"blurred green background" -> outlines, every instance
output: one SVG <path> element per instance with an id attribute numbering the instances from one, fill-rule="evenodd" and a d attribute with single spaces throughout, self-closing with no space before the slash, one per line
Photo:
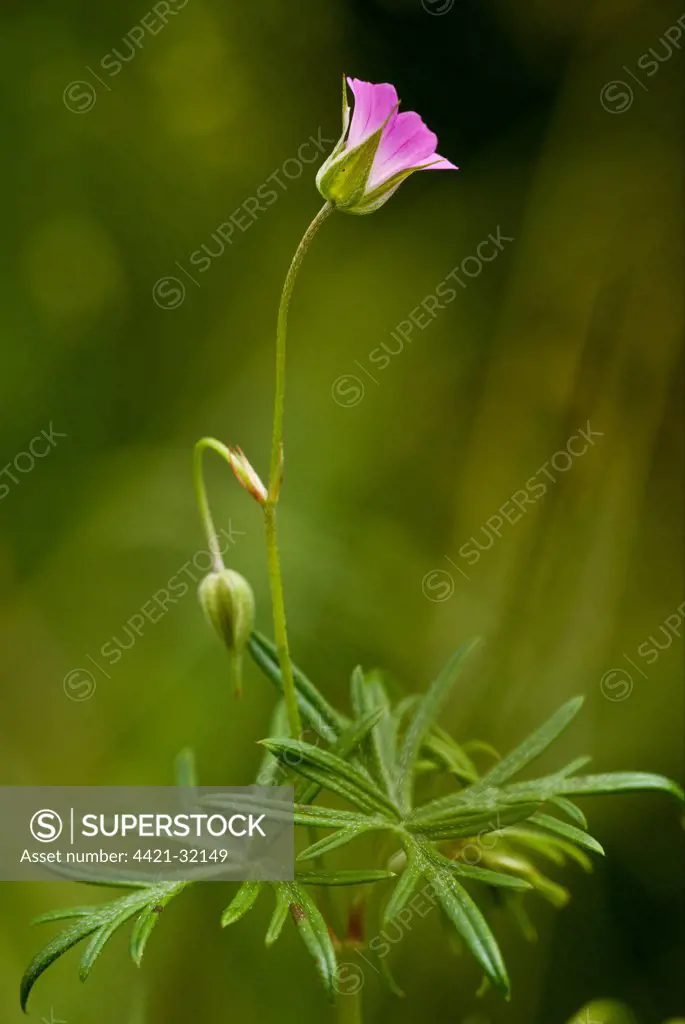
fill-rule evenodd
<path id="1" fill-rule="evenodd" d="M 586 709 L 547 767 L 587 751 L 598 769 L 639 768 L 683 777 L 683 629 L 651 664 L 638 651 L 683 602 L 682 262 L 682 49 L 659 42 L 683 11 L 665 0 L 413 0 L 187 1 L 147 4 L 4 0 L 0 46 L 5 118 L 1 466 L 0 539 L 2 784 L 167 784 L 178 749 L 193 745 L 205 784 L 244 784 L 254 776 L 275 695 L 251 665 L 242 703 L 229 696 L 225 653 L 203 622 L 191 588 L 131 645 L 125 623 L 205 548 L 189 474 L 192 444 L 204 433 L 238 445 L 266 473 L 272 397 L 274 324 L 281 281 L 300 235 L 319 205 L 312 166 L 283 165 L 311 135 L 338 139 L 341 72 L 396 84 L 405 109 L 420 111 L 461 173 L 415 176 L 375 217 L 333 217 L 317 240 L 298 282 L 291 319 L 281 535 L 293 656 L 332 698 L 343 703 L 351 667 L 382 665 L 405 687 L 424 687 L 457 643 L 479 632 L 487 643 L 444 718 L 459 739 L 480 736 L 503 748 L 513 745 L 572 694 L 587 694 Z M 397 949 L 397 972 L 410 997 L 398 1003 L 368 977 L 367 1020 L 561 1024 L 592 998 L 620 999 L 645 1024 L 684 1014 L 682 832 L 674 806 L 662 797 L 625 797 L 592 803 L 590 826 L 609 854 L 591 876 L 565 872 L 575 898 L 560 914 L 535 899 L 529 905 L 541 939 L 530 947 L 506 923 L 497 929 L 513 980 L 514 1000 L 475 999 L 480 974 L 469 958 L 453 956 L 430 916 Z M 165 913 L 141 972 L 128 961 L 123 935 L 116 939 L 85 987 L 77 981 L 77 955 L 69 954 L 38 983 L 30 1015 L 104 1024 L 333 1019 L 303 948 L 290 931 L 269 954 L 262 949 L 267 903 L 225 934 L 217 922 L 231 890 L 217 883 L 188 893 Z M 0 1020 L 18 1023 L 18 977 L 48 933 L 28 928 L 32 915 L 90 897 L 75 885 L 3 884 L 0 935 Z M 231 565 L 249 577 L 257 594 L 259 626 L 271 630 L 260 515 L 217 458 L 207 474 L 218 526 L 235 531 Z M 588 421 L 603 437 L 469 568 L 458 549 L 519 489 Z M 421 301 L 497 227 L 513 241 L 380 371 L 369 357 Z M 213 234 L 276 173 L 285 187 L 223 247 Z M 64 436 L 33 466 L 20 453 L 49 425 Z M 202 272 L 190 257 L 205 245 L 216 255 Z M 652 46 L 662 59 L 654 72 L 641 58 Z"/>

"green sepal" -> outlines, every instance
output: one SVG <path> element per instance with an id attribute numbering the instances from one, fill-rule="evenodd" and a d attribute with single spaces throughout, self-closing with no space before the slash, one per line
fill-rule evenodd
<path id="1" fill-rule="evenodd" d="M 336 208 L 345 212 L 359 212 L 357 208 L 364 200 L 366 186 L 381 139 L 392 113 L 375 132 L 358 145 L 349 149 L 338 146 L 321 167 L 316 180 L 318 189 L 323 197 L 334 204 Z"/>

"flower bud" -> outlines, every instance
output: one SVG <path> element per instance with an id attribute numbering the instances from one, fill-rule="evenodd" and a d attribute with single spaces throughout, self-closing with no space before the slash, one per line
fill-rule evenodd
<path id="1" fill-rule="evenodd" d="M 231 467 L 241 486 L 257 500 L 259 504 L 265 504 L 267 497 L 267 489 L 245 455 L 239 447 L 231 447 L 229 450 Z"/>
<path id="2" fill-rule="evenodd" d="M 206 617 L 219 635 L 227 648 L 231 657 L 233 677 L 236 695 L 242 693 L 242 656 L 254 625 L 255 611 L 255 603 L 252 589 L 243 576 L 233 570 L 223 569 L 221 571 L 208 574 L 199 586 L 198 595 Z"/>

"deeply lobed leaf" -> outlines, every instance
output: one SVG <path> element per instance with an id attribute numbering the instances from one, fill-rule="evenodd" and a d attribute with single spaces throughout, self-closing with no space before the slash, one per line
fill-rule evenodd
<path id="1" fill-rule="evenodd" d="M 53 938 L 31 961 L 20 983 L 20 1001 L 22 1009 L 26 1011 L 27 1002 L 33 987 L 40 976 L 61 956 L 87 937 L 93 936 L 82 957 L 80 971 L 81 980 L 85 981 L 106 944 L 116 930 L 133 917 L 139 914 L 144 918 L 155 907 L 163 907 L 184 889 L 187 883 L 159 883 L 138 888 L 130 894 L 112 902 L 90 907 L 76 907 L 43 915 L 34 923 L 45 923 L 56 920 L 75 918 L 77 922 Z M 135 961 L 139 961 L 150 933 L 154 924 L 142 924 L 137 932 L 136 943 L 132 949 Z"/>

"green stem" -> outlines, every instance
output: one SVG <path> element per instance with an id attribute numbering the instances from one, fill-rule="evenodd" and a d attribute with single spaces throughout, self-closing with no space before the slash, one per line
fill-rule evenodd
<path id="1" fill-rule="evenodd" d="M 302 732 L 302 727 L 289 652 L 282 578 L 276 531 L 276 506 L 269 501 L 264 507 L 268 569 L 272 601 L 272 607 L 274 626 L 274 636 L 281 673 L 285 701 L 290 732 L 293 738 L 299 738 Z"/>
<path id="2" fill-rule="evenodd" d="M 214 522 L 209 505 L 203 471 L 203 454 L 208 449 L 214 450 L 231 465 L 231 457 L 229 449 L 216 439 L 209 437 L 204 437 L 196 443 L 194 451 L 193 476 L 196 499 L 207 538 L 214 571 L 219 573 L 224 567 L 223 560 Z"/>
<path id="3" fill-rule="evenodd" d="M 361 988 L 358 991 L 347 994 L 343 992 L 337 995 L 338 1024 L 363 1024 L 362 1011 Z"/>
<path id="4" fill-rule="evenodd" d="M 276 501 L 282 461 L 283 427 L 286 359 L 286 340 L 289 309 L 296 278 L 305 255 L 318 230 L 334 209 L 332 203 L 326 202 L 311 222 L 298 247 L 290 265 L 283 287 L 278 314 L 276 344 L 276 375 L 269 489 L 269 497 Z"/>
<path id="5" fill-rule="evenodd" d="M 277 536 L 276 512 L 282 477 L 283 455 L 283 426 L 284 412 L 287 326 L 290 303 L 296 278 L 304 257 L 317 231 L 333 210 L 333 205 L 327 201 L 310 224 L 297 249 L 287 273 L 282 292 L 278 314 L 276 342 L 276 371 L 274 413 L 268 497 L 264 506 L 268 568 L 272 601 L 275 640 L 281 671 L 290 732 L 295 739 L 301 735 L 302 729 L 289 651 L 281 568 Z"/>

